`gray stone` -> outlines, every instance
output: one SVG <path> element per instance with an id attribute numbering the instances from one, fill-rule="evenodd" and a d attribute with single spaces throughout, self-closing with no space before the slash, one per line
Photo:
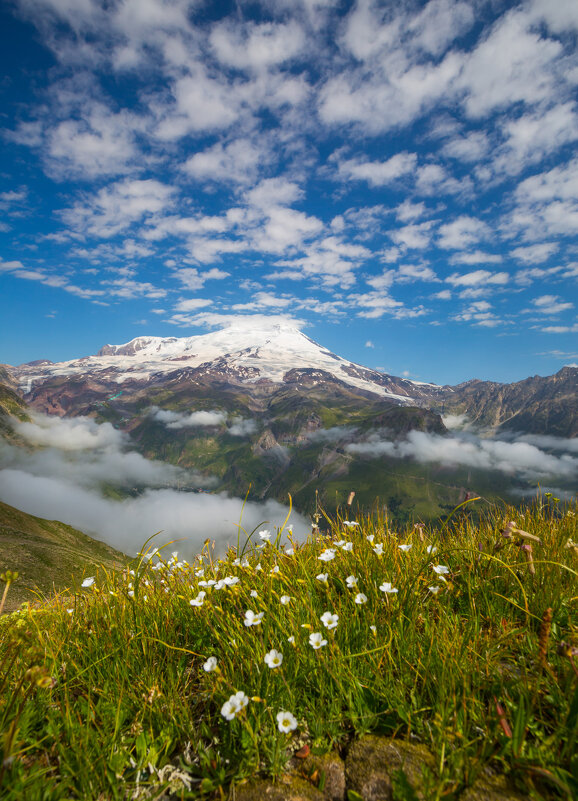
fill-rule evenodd
<path id="1" fill-rule="evenodd" d="M 255 780 L 246 784 L 234 786 L 230 797 L 235 801 L 325 801 L 326 796 L 309 782 L 298 776 L 290 774 L 285 774 L 275 783 L 262 779 Z"/>
<path id="2" fill-rule="evenodd" d="M 460 801 L 526 801 L 527 797 L 509 786 L 507 779 L 504 775 L 492 773 L 487 767 L 478 779 L 460 795 Z"/>
<path id="3" fill-rule="evenodd" d="M 310 755 L 305 760 L 292 759 L 291 769 L 304 777 L 314 777 L 314 782 L 317 786 L 324 775 L 323 796 L 328 801 L 342 801 L 346 798 L 345 765 L 337 753 L 329 753 L 321 755 Z"/>
<path id="4" fill-rule="evenodd" d="M 346 759 L 345 770 L 347 789 L 355 791 L 366 801 L 393 801 L 393 786 L 392 779 L 395 772 L 402 769 L 419 799 L 424 798 L 423 789 L 425 773 L 434 772 L 434 758 L 425 746 L 408 743 L 402 740 L 369 735 L 352 744 Z"/>

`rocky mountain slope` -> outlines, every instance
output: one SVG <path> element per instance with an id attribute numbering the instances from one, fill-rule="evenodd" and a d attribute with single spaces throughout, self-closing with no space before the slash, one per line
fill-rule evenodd
<path id="1" fill-rule="evenodd" d="M 578 367 L 564 367 L 555 375 L 546 377 L 536 376 L 511 384 L 502 384 L 485 381 L 473 380 L 443 392 L 442 407 L 437 407 L 446 413 L 465 414 L 470 421 L 495 431 L 501 429 L 519 432 L 566 437 L 578 437 Z"/>

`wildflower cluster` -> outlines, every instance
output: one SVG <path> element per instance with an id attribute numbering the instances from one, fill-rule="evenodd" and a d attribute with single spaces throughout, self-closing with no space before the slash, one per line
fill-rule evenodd
<path id="1" fill-rule="evenodd" d="M 349 733 L 375 728 L 429 740 L 449 773 L 483 754 L 496 753 L 513 768 L 524 747 L 545 774 L 565 778 L 576 745 L 569 732 L 578 666 L 578 628 L 573 603 L 578 566 L 576 517 L 568 515 L 546 520 L 537 512 L 516 515 L 509 509 L 507 520 L 440 531 L 421 526 L 397 533 L 379 516 L 356 521 L 336 519 L 326 534 L 317 529 L 310 542 L 283 547 L 278 534 L 262 528 L 243 548 L 216 558 L 209 546 L 188 562 L 175 551 L 166 559 L 162 548 L 145 551 L 122 575 L 79 577 L 78 591 L 72 598 L 56 599 L 48 611 L 20 618 L 18 631 L 37 643 L 27 666 L 7 650 L 21 642 L 13 635 L 0 658 L 15 671 L 12 686 L 21 689 L 29 666 L 41 669 L 28 697 L 3 708 L 10 727 L 12 711 L 37 703 L 19 734 L 6 746 L 11 752 L 33 754 L 50 741 L 46 764 L 57 758 L 68 783 L 65 795 L 84 796 L 80 776 L 94 797 L 117 797 L 148 788 L 160 798 L 162 780 L 179 782 L 192 793 L 222 795 L 232 777 L 264 768 L 278 774 L 292 750 L 304 742 L 341 743 Z M 519 543 L 531 542 L 534 548 L 532 566 Z M 513 726 L 517 708 L 523 710 L 524 725 Z M 185 745 L 182 732 L 191 732 L 196 741 Z M 17 762 L 5 769 L 17 781 Z"/>

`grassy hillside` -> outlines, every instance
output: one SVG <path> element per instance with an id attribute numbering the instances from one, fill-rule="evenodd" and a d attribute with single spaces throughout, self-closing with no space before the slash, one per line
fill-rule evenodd
<path id="1" fill-rule="evenodd" d="M 283 798 L 331 799 L 328 769 L 353 752 L 369 731 L 393 744 L 397 752 L 416 748 L 425 772 L 396 772 L 392 801 L 488 799 L 574 801 L 578 792 L 578 597 L 578 510 L 545 498 L 540 504 L 524 509 L 482 507 L 476 523 L 462 507 L 443 527 L 398 528 L 380 514 L 351 519 L 321 517 L 321 530 L 304 545 L 280 546 L 280 535 L 254 534 L 257 542 L 216 562 L 207 546 L 193 566 L 177 561 L 178 557 L 143 559 L 132 575 L 99 576 L 93 585 L 68 599 L 57 598 L 40 608 L 0 619 L 0 720 L 4 734 L 0 744 L 0 795 L 7 801 L 58 801 L 62 799 L 238 799 Z M 501 792 L 475 792 L 480 777 L 489 775 Z M 272 794 L 261 783 L 250 789 L 257 775 L 279 780 Z M 366 797 L 358 785 L 351 786 L 350 800 Z M 309 763 L 291 757 L 310 753 Z M 280 779 L 292 764 L 292 775 Z"/>
<path id="2" fill-rule="evenodd" d="M 0 573 L 10 570 L 18 572 L 19 578 L 11 588 L 6 602 L 5 611 L 16 609 L 25 601 L 36 601 L 60 591 L 74 591 L 84 574 L 92 575 L 100 564 L 108 570 L 119 570 L 129 561 L 127 556 L 69 526 L 57 521 L 50 521 L 30 515 L 0 502 Z M 0 580 L 0 594 L 5 586 Z"/>

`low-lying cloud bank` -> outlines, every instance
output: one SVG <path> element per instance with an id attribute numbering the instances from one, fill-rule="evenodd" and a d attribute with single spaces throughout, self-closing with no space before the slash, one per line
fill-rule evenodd
<path id="1" fill-rule="evenodd" d="M 275 501 L 246 503 L 223 492 L 217 493 L 179 491 L 178 486 L 194 487 L 198 489 L 216 487 L 218 480 L 162 462 L 148 460 L 130 448 L 130 438 L 107 423 L 99 425 L 90 418 L 63 419 L 35 414 L 29 423 L 15 423 L 14 428 L 30 445 L 39 446 L 39 450 L 28 451 L 0 441 L 0 500 L 36 516 L 59 520 L 82 530 L 130 554 L 136 553 L 148 537 L 158 532 L 160 544 L 174 539 L 185 540 L 178 548 L 181 555 L 189 557 L 198 552 L 207 538 L 216 541 L 218 550 L 223 552 L 228 544 L 237 544 L 238 523 L 248 532 L 265 523 L 270 527 L 281 526 L 289 509 Z M 135 497 L 115 500 L 103 495 L 102 485 L 127 488 L 137 486 L 145 491 Z M 310 522 L 293 511 L 291 520 L 296 538 L 304 538 L 310 530 Z"/>
<path id="2" fill-rule="evenodd" d="M 373 458 L 384 456 L 396 458 L 410 458 L 422 463 L 437 463 L 449 466 L 463 466 L 485 470 L 496 470 L 509 475 L 517 475 L 526 479 L 537 479 L 554 476 L 572 478 L 578 476 L 578 459 L 564 451 L 569 450 L 576 454 L 575 440 L 565 440 L 552 437 L 534 437 L 520 438 L 516 441 L 484 439 L 473 434 L 464 432 L 447 437 L 436 434 L 418 431 L 410 431 L 404 440 L 386 440 L 383 434 L 371 434 L 364 442 L 348 444 L 345 449 L 348 453 Z M 535 443 L 541 443 L 543 447 L 562 451 L 561 456 L 546 452 Z"/>
<path id="3" fill-rule="evenodd" d="M 229 417 L 228 413 L 220 410 L 200 410 L 188 413 L 177 412 L 169 410 L 164 410 L 157 407 L 151 407 L 150 414 L 153 420 L 161 423 L 170 429 L 178 429 L 202 427 L 224 426 L 229 422 L 226 432 L 233 436 L 243 437 L 249 436 L 257 431 L 257 425 L 255 421 L 236 416 Z"/>
<path id="4" fill-rule="evenodd" d="M 248 533 L 263 524 L 268 528 L 281 526 L 289 509 L 272 500 L 262 503 L 247 502 L 243 507 L 243 499 L 230 497 L 224 493 L 212 494 L 196 494 L 169 489 L 147 490 L 139 497 L 116 501 L 105 498 L 93 491 L 79 487 L 66 480 L 44 476 L 35 476 L 20 470 L 7 469 L 0 472 L 0 499 L 33 515 L 62 521 L 96 537 L 129 554 L 138 552 L 147 538 L 160 531 L 155 541 L 157 545 L 176 539 L 183 540 L 176 548 L 182 556 L 189 558 L 200 551 L 207 537 L 215 541 L 219 552 L 225 551 L 227 544 L 237 544 L 238 524 Z M 310 529 L 310 523 L 293 511 L 290 521 L 297 539 L 304 539 Z M 245 535 L 241 531 L 241 542 L 245 542 Z"/>

